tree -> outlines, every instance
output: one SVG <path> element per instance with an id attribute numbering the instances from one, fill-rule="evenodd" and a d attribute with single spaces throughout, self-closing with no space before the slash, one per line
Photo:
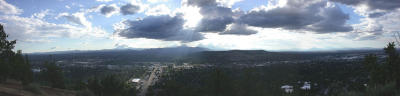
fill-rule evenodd
<path id="1" fill-rule="evenodd" d="M 25 62 L 22 68 L 22 69 L 21 73 L 23 74 L 21 78 L 21 81 L 23 85 L 29 85 L 27 84 L 32 83 L 34 78 L 31 64 L 30 63 L 27 55 L 25 55 Z"/>
<path id="2" fill-rule="evenodd" d="M 381 65 L 378 64 L 377 60 L 377 56 L 374 54 L 369 54 L 364 57 L 363 65 L 364 63 L 364 68 L 368 71 L 370 75 L 369 74 L 370 79 L 369 83 L 371 83 L 368 85 L 373 85 L 375 86 L 377 84 L 382 84 L 384 83 L 384 79 L 382 74 L 384 74 L 382 69 Z"/>
<path id="3" fill-rule="evenodd" d="M 88 80 L 88 86 L 89 90 L 93 92 L 96 96 L 134 96 L 136 95 L 136 91 L 135 87 L 131 86 L 123 79 L 120 76 L 116 75 L 108 75 L 102 78 L 95 77 Z"/>
<path id="4" fill-rule="evenodd" d="M 387 74 L 388 76 L 387 77 L 389 82 L 391 82 L 395 81 L 399 88 L 400 86 L 400 66 L 399 55 L 396 50 L 395 46 L 396 46 L 394 42 L 390 42 L 384 49 L 385 53 L 389 56 L 386 59 L 386 67 L 388 70 L 387 69 L 388 74 Z"/>
<path id="5" fill-rule="evenodd" d="M 103 89 L 100 83 L 100 80 L 96 77 L 92 78 L 91 77 L 88 81 L 88 85 L 87 85 L 90 91 L 92 92 L 97 96 L 102 96 L 102 89 Z"/>
<path id="6" fill-rule="evenodd" d="M 44 67 L 46 68 L 41 72 L 43 72 L 42 75 L 43 75 L 45 80 L 49 83 L 50 83 L 50 86 L 54 88 L 61 88 L 61 89 L 65 88 L 64 77 L 63 73 L 61 68 L 57 66 L 54 62 L 45 62 Z"/>
<path id="7" fill-rule="evenodd" d="M 400 88 L 400 60 L 399 55 L 396 50 L 395 45 L 396 47 L 395 42 L 390 42 L 384 49 L 384 51 L 387 56 L 387 57 L 384 63 L 383 64 L 379 64 L 377 61 L 377 59 L 376 55 L 368 54 L 370 55 L 365 56 L 364 61 L 364 63 L 363 61 L 365 67 L 370 73 L 370 83 L 375 86 L 378 85 L 384 85 L 395 81 L 397 88 Z"/>
<path id="8" fill-rule="evenodd" d="M 110 75 L 108 76 L 107 76 L 100 81 L 102 82 L 100 82 L 103 87 L 104 96 L 121 96 L 125 89 L 124 88 L 124 81 L 123 81 L 115 75 Z"/>
<path id="9" fill-rule="evenodd" d="M 10 73 L 11 64 L 10 59 L 15 53 L 11 50 L 13 49 L 15 44 L 16 44 L 16 40 L 10 41 L 7 40 L 8 36 L 5 32 L 3 27 L 0 23 L 0 83 L 6 80 L 9 76 L 11 72 Z"/>
<path id="10" fill-rule="evenodd" d="M 24 56 L 23 58 L 22 51 L 20 50 L 18 50 L 16 54 L 13 56 L 12 61 L 12 69 L 13 69 L 11 73 L 12 73 L 12 78 L 17 80 L 21 81 L 23 85 L 27 85 L 33 81 L 33 73 L 31 69 L 31 64 L 30 66 L 28 59 L 27 61 L 27 57 L 25 57 L 26 59 L 24 60 Z"/>

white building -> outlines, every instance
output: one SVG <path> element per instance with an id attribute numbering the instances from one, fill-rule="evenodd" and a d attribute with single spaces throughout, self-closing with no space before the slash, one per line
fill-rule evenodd
<path id="1" fill-rule="evenodd" d="M 135 78 L 130 81 L 134 83 L 139 83 L 140 81 L 140 79 L 139 78 Z"/>
<path id="2" fill-rule="evenodd" d="M 284 89 L 285 93 L 293 93 L 293 86 L 288 85 L 285 85 L 281 86 L 281 89 Z"/>

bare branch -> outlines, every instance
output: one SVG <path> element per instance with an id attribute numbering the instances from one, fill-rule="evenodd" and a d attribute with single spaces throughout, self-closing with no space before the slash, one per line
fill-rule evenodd
<path id="1" fill-rule="evenodd" d="M 395 38 L 398 46 L 400 46 L 400 31 L 396 32 L 395 33 Z"/>

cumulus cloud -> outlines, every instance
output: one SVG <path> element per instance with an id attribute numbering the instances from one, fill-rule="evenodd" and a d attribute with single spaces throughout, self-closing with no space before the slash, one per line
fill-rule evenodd
<path id="1" fill-rule="evenodd" d="M 153 39 L 169 41 L 177 41 L 188 42 L 195 41 L 203 39 L 203 37 L 200 33 L 192 31 L 192 30 L 183 29 L 184 20 L 181 15 L 173 16 L 165 15 L 161 15 L 159 16 L 149 16 L 142 19 L 133 21 L 129 20 L 122 21 L 121 23 L 116 26 L 114 26 L 115 34 L 117 34 L 121 37 L 130 38 L 142 38 Z"/>
<path id="2" fill-rule="evenodd" d="M 348 14 L 343 13 L 339 7 L 329 7 L 322 10 L 320 17 L 321 16 L 323 18 L 322 20 L 314 24 L 309 28 L 312 30 L 320 33 L 333 32 L 348 32 L 353 30 L 352 26 L 346 25 L 346 20 L 350 19 Z"/>
<path id="3" fill-rule="evenodd" d="M 349 19 L 348 14 L 343 13 L 342 10 L 333 4 L 329 4 L 329 2 L 323 1 L 314 1 L 310 0 L 306 1 L 288 0 L 285 6 L 269 9 L 268 10 L 264 9 L 252 11 L 244 15 L 239 18 L 239 22 L 253 26 L 267 28 L 280 28 L 292 30 L 296 29 L 300 29 L 305 30 L 314 31 L 318 33 L 337 32 L 347 32 L 353 30 L 348 24 L 347 26 L 345 21 Z"/>
<path id="4" fill-rule="evenodd" d="M 104 5 L 100 6 L 100 13 L 104 15 L 106 15 L 106 17 L 109 17 L 113 15 L 114 14 L 118 13 L 118 9 L 116 5 L 114 4 L 110 5 Z"/>
<path id="5" fill-rule="evenodd" d="M 74 23 L 75 24 L 82 25 L 88 27 L 90 27 L 92 25 L 91 22 L 87 21 L 86 16 L 85 18 L 85 13 L 81 12 L 77 12 L 72 14 L 66 13 L 61 13 L 55 18 L 57 19 L 61 17 L 66 19 L 70 22 Z"/>
<path id="6" fill-rule="evenodd" d="M 218 34 L 225 34 L 240 35 L 250 35 L 255 34 L 258 32 L 254 30 L 248 28 L 247 25 L 243 24 L 238 24 L 234 23 L 234 24 L 229 25 L 227 29 L 224 31 Z"/>
<path id="7" fill-rule="evenodd" d="M 231 8 L 230 8 L 219 6 L 216 0 L 187 0 L 189 1 L 184 1 L 184 4 L 191 6 L 196 6 L 200 8 L 200 13 L 203 17 L 199 23 L 196 28 L 197 31 L 204 32 L 220 32 L 225 30 L 227 25 L 232 23 L 234 20 L 232 16 L 233 16 L 233 13 Z"/>
<path id="8" fill-rule="evenodd" d="M 68 5 L 65 5 L 65 8 L 70 9 L 72 8 Z"/>
<path id="9" fill-rule="evenodd" d="M 134 5 L 129 3 L 120 7 L 120 12 L 124 15 L 132 15 L 138 13 L 141 9 L 142 8 L 138 5 Z"/>
<path id="10" fill-rule="evenodd" d="M 371 18 L 365 17 L 367 18 L 362 18 L 360 19 L 361 23 L 353 25 L 355 29 L 356 30 L 347 36 L 348 37 L 357 40 L 373 40 L 378 39 L 384 35 L 392 36 L 393 35 L 400 30 L 400 28 L 397 26 L 400 26 L 400 18 L 400 10 L 394 10 L 391 12 L 389 12 L 382 16 Z"/>
<path id="11" fill-rule="evenodd" d="M 23 10 L 18 8 L 15 6 L 8 3 L 4 0 L 0 0 L 0 13 L 7 14 L 20 14 L 24 11 Z"/>
<path id="12" fill-rule="evenodd" d="M 232 16 L 233 16 L 233 13 L 231 9 L 230 8 L 215 6 L 211 6 L 213 7 L 202 7 L 200 10 L 200 15 L 201 13 L 203 17 L 202 19 L 199 23 L 197 27 L 197 30 L 201 32 L 219 32 L 225 30 L 227 25 L 232 23 L 234 20 Z"/>
<path id="13" fill-rule="evenodd" d="M 212 6 L 216 6 L 217 4 L 216 0 L 187 0 L 182 2 L 185 3 L 183 4 L 198 6 L 199 7 Z"/>
<path id="14" fill-rule="evenodd" d="M 400 8 L 400 2 L 397 0 L 331 0 L 329 1 L 339 2 L 344 4 L 358 6 L 362 5 L 366 5 L 368 9 L 373 10 L 377 9 L 384 10 L 393 10 L 399 8 Z"/>
<path id="15" fill-rule="evenodd" d="M 158 5 L 154 7 L 147 10 L 145 14 L 148 15 L 156 15 L 154 16 L 161 15 L 166 15 L 171 13 L 170 9 L 165 5 L 163 4 L 159 5 Z"/>
<path id="16" fill-rule="evenodd" d="M 329 0 L 331 1 L 340 3 L 352 6 L 355 10 L 354 11 L 358 14 L 365 17 L 374 18 L 379 17 L 385 15 L 385 14 L 400 8 L 400 2 L 397 0 Z"/>
<path id="17" fill-rule="evenodd" d="M 101 13 L 105 15 L 110 13 L 114 11 L 116 11 L 116 9 L 114 7 L 110 6 L 103 6 L 101 9 Z"/>
<path id="18" fill-rule="evenodd" d="M 226 7 L 227 7 L 231 8 L 234 4 L 238 2 L 239 2 L 244 0 L 217 0 L 217 3 L 219 3 L 219 5 Z"/>
<path id="19" fill-rule="evenodd" d="M 42 11 L 38 13 L 34 13 L 31 17 L 38 18 L 38 19 L 42 19 L 46 16 L 49 15 L 49 11 L 51 10 L 47 9 L 46 10 L 42 10 Z"/>
<path id="20" fill-rule="evenodd" d="M 139 49 L 146 48 L 162 48 L 167 47 L 180 46 L 182 45 L 181 42 L 177 41 L 165 41 L 152 39 L 140 38 L 126 39 L 117 37 L 117 38 L 112 39 L 115 41 L 114 46 L 114 48 L 135 48 Z"/>
<path id="21" fill-rule="evenodd" d="M 64 24 L 58 24 L 52 23 L 36 18 L 31 18 L 15 16 L 0 16 L 0 19 L 4 22 L 0 22 L 4 25 L 5 30 L 12 40 L 15 39 L 19 41 L 28 42 L 48 42 L 52 38 L 58 38 L 62 37 L 73 38 L 87 37 L 85 36 L 92 37 L 104 37 L 108 34 L 105 31 L 100 28 L 95 28 L 89 29 L 85 27 L 73 26 L 74 25 Z"/>

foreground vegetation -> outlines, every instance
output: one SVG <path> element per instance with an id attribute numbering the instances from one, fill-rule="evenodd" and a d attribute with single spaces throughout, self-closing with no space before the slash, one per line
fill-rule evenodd
<path id="1" fill-rule="evenodd" d="M 386 57 L 380 60 L 375 54 L 366 55 L 364 59 L 355 61 L 351 60 L 349 61 L 325 60 L 300 63 L 288 63 L 276 64 L 260 67 L 234 67 L 218 66 L 178 70 L 169 69 L 170 71 L 162 76 L 162 78 L 157 84 L 152 87 L 152 93 L 147 94 L 150 96 L 322 96 L 320 95 L 329 96 L 400 96 L 400 73 L 399 55 L 395 47 L 394 42 L 390 42 L 384 49 Z M 286 92 L 282 89 L 285 84 L 293 87 L 291 92 Z M 306 83 L 309 84 L 309 88 L 305 88 Z"/>

